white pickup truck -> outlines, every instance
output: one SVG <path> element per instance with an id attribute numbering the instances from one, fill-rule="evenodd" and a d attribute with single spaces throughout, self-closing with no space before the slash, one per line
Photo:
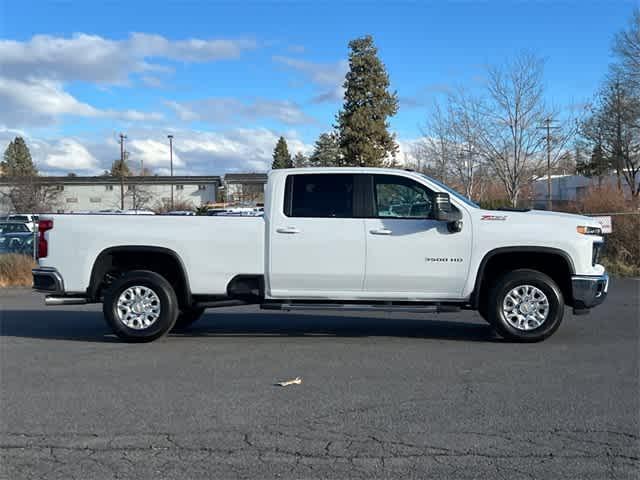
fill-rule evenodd
<path id="1" fill-rule="evenodd" d="M 271 171 L 267 184 L 265 212 L 263 217 L 197 217 L 93 215 L 42 215 L 39 225 L 39 267 L 33 270 L 34 289 L 49 293 L 45 301 L 48 306 L 102 302 L 105 319 L 118 336 L 129 341 L 151 341 L 176 328 L 185 328 L 209 308 L 254 303 L 265 309 L 289 310 L 346 310 L 440 312 L 474 309 L 505 338 L 522 341 L 539 341 L 551 335 L 561 323 L 566 304 L 577 314 L 585 313 L 605 299 L 609 282 L 604 267 L 597 262 L 603 239 L 599 223 L 588 217 L 544 211 L 483 210 L 468 199 L 425 175 L 405 170 L 362 168 L 313 168 Z"/>

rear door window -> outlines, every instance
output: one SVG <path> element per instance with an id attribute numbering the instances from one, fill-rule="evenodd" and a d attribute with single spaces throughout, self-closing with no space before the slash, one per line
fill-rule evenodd
<path id="1" fill-rule="evenodd" d="M 299 175 L 290 175 L 287 179 L 284 214 L 293 217 L 353 218 L 354 214 L 354 174 L 301 174 Z"/>

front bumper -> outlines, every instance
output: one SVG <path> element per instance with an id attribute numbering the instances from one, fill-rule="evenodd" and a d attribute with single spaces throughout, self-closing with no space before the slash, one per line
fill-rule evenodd
<path id="1" fill-rule="evenodd" d="M 56 269 L 52 267 L 39 267 L 32 270 L 33 282 L 33 289 L 43 292 L 59 294 L 64 294 L 64 283 L 62 277 Z"/>
<path id="2" fill-rule="evenodd" d="M 609 277 L 606 273 L 598 276 L 572 276 L 572 284 L 573 304 L 574 310 L 585 310 L 596 306 L 602 303 L 606 298 L 608 291 L 609 281 Z"/>

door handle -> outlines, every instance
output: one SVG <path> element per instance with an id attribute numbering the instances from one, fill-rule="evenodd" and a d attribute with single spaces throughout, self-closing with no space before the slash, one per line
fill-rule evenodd
<path id="1" fill-rule="evenodd" d="M 301 231 L 295 227 L 281 227 L 283 228 L 278 228 L 277 227 L 276 232 L 286 234 L 296 234 L 301 233 Z"/>
<path id="2" fill-rule="evenodd" d="M 391 230 L 383 228 L 379 229 L 374 229 L 370 230 L 370 233 L 376 235 L 390 235 L 392 234 L 392 230 Z"/>

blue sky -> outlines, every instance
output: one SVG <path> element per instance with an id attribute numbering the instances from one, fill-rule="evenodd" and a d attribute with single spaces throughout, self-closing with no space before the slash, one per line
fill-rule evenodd
<path id="1" fill-rule="evenodd" d="M 167 168 L 166 133 L 174 133 L 179 169 L 184 173 L 216 173 L 265 169 L 276 137 L 285 134 L 293 151 L 309 151 L 318 134 L 329 129 L 340 104 L 340 86 L 346 67 L 348 40 L 372 33 L 401 101 L 400 111 L 390 124 L 407 152 L 435 99 L 454 87 L 481 88 L 485 65 L 499 63 L 525 49 L 546 60 L 545 73 L 548 100 L 557 105 L 581 104 L 591 98 L 608 67 L 612 36 L 627 25 L 636 1 L 502 2 L 305 2 L 127 1 L 41 2 L 0 0 L 0 112 L 0 140 L 3 144 L 18 132 L 27 137 L 41 170 L 56 173 L 71 171 L 87 175 L 107 168 L 117 154 L 116 133 L 127 132 L 132 161 L 142 160 L 160 174 Z"/>

